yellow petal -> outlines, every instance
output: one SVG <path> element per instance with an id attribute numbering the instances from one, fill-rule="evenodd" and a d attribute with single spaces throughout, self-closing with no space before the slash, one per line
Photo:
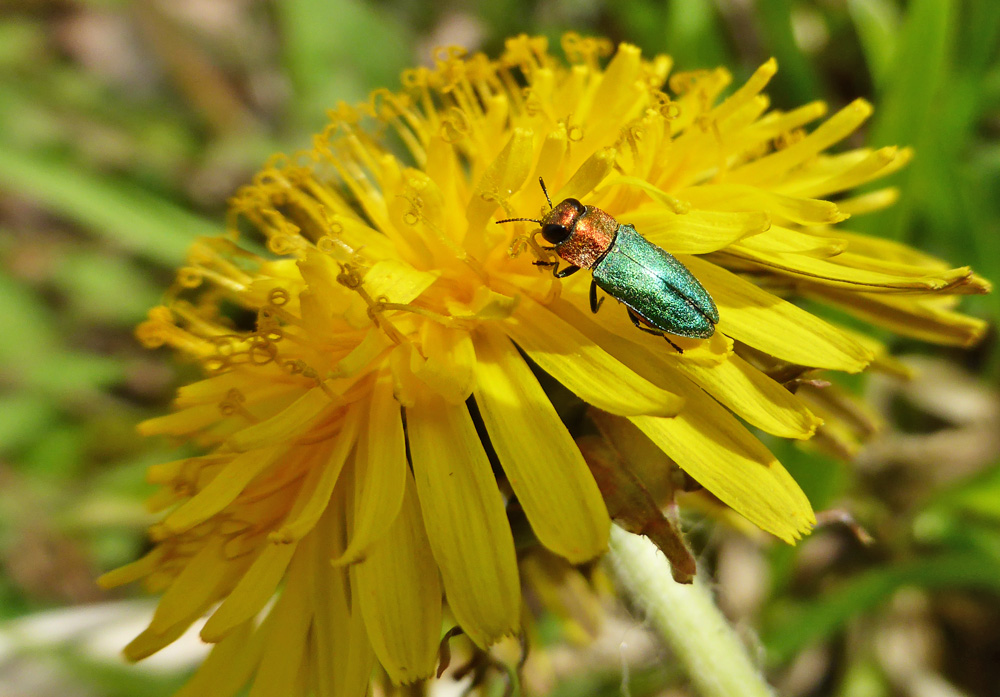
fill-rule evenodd
<path id="1" fill-rule="evenodd" d="M 932 270 L 946 270 L 950 267 L 942 260 L 921 251 L 904 243 L 893 240 L 856 233 L 845 230 L 836 230 L 836 236 L 844 239 L 848 242 L 850 251 L 871 258 L 915 266 L 922 266 Z"/>
<path id="2" fill-rule="evenodd" d="M 183 532 L 207 520 L 233 502 L 252 480 L 258 476 L 274 463 L 277 458 L 289 451 L 286 447 L 275 446 L 242 453 L 232 458 L 204 488 L 165 519 L 162 524 L 169 530 L 175 533 Z"/>
<path id="3" fill-rule="evenodd" d="M 484 647 L 517 630 L 520 608 L 520 593 L 513 541 L 500 494 L 489 463 L 466 407 L 448 404 L 435 395 L 420 394 L 415 406 L 406 410 L 408 431 L 414 475 L 424 522 L 434 557 L 440 568 L 448 603 L 457 621 L 476 644 Z"/>
<path id="4" fill-rule="evenodd" d="M 441 585 L 438 569 L 433 557 L 421 517 L 420 507 L 412 477 L 407 468 L 404 473 L 405 495 L 400 509 L 386 534 L 373 545 L 365 560 L 351 569 L 352 598 L 358 603 L 375 655 L 395 684 L 409 683 L 431 676 L 435 671 L 442 622 Z"/>
<path id="5" fill-rule="evenodd" d="M 184 568 L 172 582 L 160 600 L 149 626 L 148 632 L 162 635 L 178 627 L 187 628 L 212 603 L 217 600 L 219 591 L 246 568 L 248 562 L 228 562 L 222 555 L 223 541 L 222 537 L 212 537 L 187 563 Z"/>
<path id="6" fill-rule="evenodd" d="M 681 467 L 722 500 L 760 527 L 787 541 L 792 541 L 808 530 L 815 520 L 808 501 L 796 483 L 765 447 L 742 426 L 733 415 L 694 384 L 670 368 L 665 359 L 641 347 L 609 343 L 604 329 L 585 319 L 573 308 L 561 316 L 568 320 L 573 317 L 575 328 L 585 332 L 591 342 L 609 344 L 617 357 L 643 375 L 666 384 L 685 399 L 684 409 L 674 418 L 631 416 L 632 422 Z"/>
<path id="7" fill-rule="evenodd" d="M 685 189 L 679 194 L 691 202 L 692 206 L 710 208 L 725 211 L 755 209 L 765 212 L 778 221 L 789 221 L 800 224 L 809 225 L 831 224 L 844 220 L 847 216 L 840 213 L 836 204 L 825 200 L 788 196 L 776 193 L 770 190 L 752 186 L 725 183 L 702 185 Z"/>
<path id="8" fill-rule="evenodd" d="M 270 418 L 247 427 L 233 434 L 227 442 L 230 447 L 238 452 L 244 452 L 254 449 L 288 442 L 298 434 L 305 432 L 314 421 L 335 405 L 328 394 L 317 386 L 308 390 L 292 403 Z"/>
<path id="9" fill-rule="evenodd" d="M 347 486 L 343 485 L 335 488 L 333 500 L 312 532 L 304 538 L 300 546 L 303 556 L 309 560 L 309 583 L 305 594 L 313 615 L 312 619 L 310 649 L 315 657 L 313 661 L 313 679 L 317 697 L 353 697 L 366 693 L 362 687 L 351 692 L 344 689 L 348 683 L 355 685 L 363 678 L 367 681 L 365 670 L 366 657 L 374 657 L 359 611 L 352 614 L 350 606 L 347 569 L 330 565 L 330 559 L 342 555 L 345 533 L 344 512 L 348 504 Z"/>
<path id="10" fill-rule="evenodd" d="M 365 289 L 373 299 L 385 298 L 387 302 L 402 304 L 410 303 L 418 297 L 434 283 L 441 274 L 437 271 L 420 271 L 401 261 L 393 259 L 386 259 L 375 264 L 365 274 L 363 282 Z"/>
<path id="11" fill-rule="evenodd" d="M 267 697 L 289 693 L 290 687 L 297 684 L 304 661 L 312 612 L 309 603 L 309 592 L 308 561 L 304 555 L 297 555 L 289 570 L 286 584 L 278 600 L 269 612 L 260 629 L 266 635 L 262 655 L 252 687 L 249 692 L 249 697 Z"/>
<path id="12" fill-rule="evenodd" d="M 384 535 L 396 519 L 402 504 L 407 470 L 404 433 L 401 419 L 400 406 L 393 396 L 391 376 L 385 372 L 375 383 L 371 397 L 368 416 L 362 428 L 354 461 L 354 524 L 349 544 L 343 554 L 333 561 L 338 564 L 351 564 L 362 558 L 373 543 Z"/>
<path id="13" fill-rule="evenodd" d="M 641 53 L 639 48 L 630 44 L 622 43 L 600 76 L 600 80 L 593 94 L 590 109 L 587 109 L 587 122 L 597 122 L 610 116 L 622 114 L 635 97 L 634 82 L 640 78 L 641 62 Z"/>
<path id="14" fill-rule="evenodd" d="M 435 322 L 425 322 L 422 329 L 422 338 L 423 358 L 415 352 L 411 353 L 411 372 L 417 377 L 452 404 L 463 404 L 472 393 L 474 381 L 474 370 L 475 354 L 472 342 L 467 331 L 458 329 L 447 328 Z"/>
<path id="15" fill-rule="evenodd" d="M 147 658 L 176 641 L 188 628 L 190 624 L 178 623 L 161 633 L 146 629 L 137 636 L 123 649 L 122 654 L 127 661 L 134 662 Z M 205 605 L 204 610 L 208 609 L 209 605 Z"/>
<path id="16" fill-rule="evenodd" d="M 510 483 L 539 541 L 551 550 L 574 563 L 583 563 L 606 550 L 610 521 L 601 494 L 575 443 L 531 371 L 506 337 L 494 330 L 486 330 L 477 339 L 477 381 L 476 401 L 493 445 Z"/>
<path id="17" fill-rule="evenodd" d="M 162 416 L 146 420 L 138 424 L 137 429 L 141 435 L 147 436 L 156 435 L 182 435 L 200 430 L 219 421 L 222 416 L 218 404 L 204 404 L 187 408 Z"/>
<path id="18" fill-rule="evenodd" d="M 772 57 L 760 66 L 743 85 L 738 88 L 720 104 L 711 111 L 710 116 L 719 121 L 723 120 L 734 113 L 762 91 L 776 73 L 778 68 L 776 60 Z"/>
<path id="19" fill-rule="evenodd" d="M 566 198 L 585 199 L 599 185 L 612 170 L 617 153 L 614 148 L 606 148 L 596 152 L 584 162 L 559 191 L 554 194 L 554 201 L 558 202 Z"/>
<path id="20" fill-rule="evenodd" d="M 872 106 L 860 98 L 848 105 L 831 117 L 803 139 L 764 157 L 752 161 L 731 171 L 727 177 L 727 182 L 756 185 L 769 184 L 796 165 L 803 162 L 843 139 L 857 129 L 872 113 Z"/>
<path id="21" fill-rule="evenodd" d="M 909 148 L 900 148 L 889 146 L 866 152 L 865 157 L 847 167 L 840 167 L 830 172 L 819 181 L 808 177 L 803 178 L 802 182 L 790 181 L 782 187 L 790 193 L 807 196 L 820 197 L 855 188 L 876 178 L 887 176 L 906 165 L 913 158 L 913 150 Z"/>
<path id="22" fill-rule="evenodd" d="M 157 569 L 165 554 L 165 547 L 157 546 L 144 556 L 137 560 L 101 575 L 97 580 L 98 585 L 104 589 L 108 589 L 134 582 L 148 575 Z"/>
<path id="23" fill-rule="evenodd" d="M 530 172 L 533 158 L 533 135 L 531 129 L 515 128 L 511 134 L 509 141 L 494 161 L 487 167 L 470 199 L 467 215 L 469 237 L 466 241 L 466 247 L 475 256 L 479 256 L 479 248 L 483 243 L 486 224 L 490 217 L 500 204 L 521 188 Z"/>
<path id="24" fill-rule="evenodd" d="M 982 338 L 988 327 L 985 321 L 927 303 L 913 300 L 912 296 L 902 297 L 861 293 L 853 293 L 818 286 L 805 289 L 805 294 L 842 307 L 877 326 L 887 329 L 901 335 L 935 343 L 958 346 L 972 346 Z"/>
<path id="25" fill-rule="evenodd" d="M 685 395 L 689 400 L 684 412 L 672 419 L 640 416 L 631 418 L 632 422 L 683 469 L 718 498 L 759 527 L 787 542 L 792 543 L 810 530 L 816 521 L 808 500 L 795 481 L 767 449 L 739 424 L 736 419 L 707 395 L 693 392 Z"/>
<path id="26" fill-rule="evenodd" d="M 862 371 L 873 357 L 869 351 L 833 326 L 796 306 L 773 295 L 744 279 L 716 265 L 695 257 L 687 257 L 682 260 L 712 295 L 721 312 L 717 330 L 735 339 L 783 360 L 802 365 L 854 372 Z"/>
<path id="27" fill-rule="evenodd" d="M 175 697 L 231 697 L 247 683 L 262 654 L 265 635 L 262 631 L 255 631 L 255 623 L 249 620 L 233 630 L 229 635 L 214 646 L 208 656 L 194 674 L 175 695 Z"/>
<path id="28" fill-rule="evenodd" d="M 661 415 L 673 415 L 680 409 L 682 402 L 677 396 L 657 387 L 617 361 L 604 350 L 544 307 L 525 297 L 518 307 L 510 321 L 504 323 L 504 327 L 513 340 L 546 372 L 586 402 L 606 411 L 620 415 L 652 414 Z"/>
<path id="29" fill-rule="evenodd" d="M 681 360 L 677 362 L 678 370 L 690 376 L 704 389 L 729 409 L 748 422 L 764 431 L 781 437 L 803 439 L 811 438 L 822 421 L 814 416 L 791 392 L 737 356 L 732 356 L 726 361 L 710 368 Z"/>
<path id="30" fill-rule="evenodd" d="M 820 285 L 857 291 L 893 293 L 935 290 L 941 290 L 960 284 L 972 275 L 970 267 L 963 267 L 931 273 L 926 269 L 921 269 L 922 275 L 896 275 L 891 272 L 910 273 L 888 263 L 884 267 L 889 273 L 864 269 L 863 260 L 847 251 L 831 260 L 826 260 L 800 255 L 786 255 L 761 251 L 736 243 L 724 252 L 749 261 L 768 270 Z M 852 262 L 857 266 L 849 266 Z"/>
<path id="31" fill-rule="evenodd" d="M 231 631 L 256 616 L 271 597 L 282 579 L 298 545 L 272 544 L 264 547 L 219 608 L 215 611 L 201 631 L 201 637 L 204 641 L 212 643 L 220 641 Z"/>
<path id="32" fill-rule="evenodd" d="M 541 178 L 546 181 L 555 181 L 561 170 L 563 162 L 568 150 L 569 142 L 565 123 L 559 123 L 547 134 L 541 147 L 533 179 Z"/>
<path id="33" fill-rule="evenodd" d="M 273 542 L 288 543 L 301 539 L 312 530 L 329 504 L 332 493 L 347 459 L 353 450 L 359 426 L 360 416 L 357 409 L 349 409 L 345 415 L 340 432 L 336 435 L 329 457 L 310 469 L 307 480 L 308 486 L 303 485 L 292 510 L 280 529 L 269 534 L 268 539 Z"/>
<path id="34" fill-rule="evenodd" d="M 779 255 L 789 253 L 797 256 L 806 255 L 822 258 L 834 256 L 842 253 L 847 246 L 847 241 L 835 237 L 819 236 L 797 231 L 784 226 L 774 225 L 767 231 L 757 236 L 739 241 L 738 248 Z"/>
<path id="35" fill-rule="evenodd" d="M 638 231 L 651 242 L 674 254 L 703 254 L 722 249 L 740 240 L 764 232 L 771 225 L 768 216 L 762 212 L 731 212 L 704 210 L 694 210 L 682 215 L 675 214 L 661 207 L 648 206 L 628 213 L 620 222 L 633 224 Z"/>

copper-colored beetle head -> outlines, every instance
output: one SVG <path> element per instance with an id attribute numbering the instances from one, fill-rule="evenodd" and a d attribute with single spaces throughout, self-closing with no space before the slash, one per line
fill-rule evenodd
<path id="1" fill-rule="evenodd" d="M 498 224 L 519 221 L 539 223 L 540 227 L 532 236 L 540 233 L 561 258 L 580 268 L 591 268 L 602 259 L 612 245 L 618 226 L 617 221 L 606 212 L 593 206 L 585 206 L 576 198 L 566 198 L 554 207 L 543 182 L 540 177 L 539 181 L 551 210 L 540 219 L 516 218 L 497 221 Z"/>
<path id="2" fill-rule="evenodd" d="M 557 245 L 568 239 L 573 233 L 579 219 L 585 214 L 586 208 L 581 202 L 573 198 L 566 198 L 541 219 L 541 234 L 550 244 Z"/>

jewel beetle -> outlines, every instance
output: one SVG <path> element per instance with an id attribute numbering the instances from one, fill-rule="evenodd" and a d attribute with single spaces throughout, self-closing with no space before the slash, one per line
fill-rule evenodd
<path id="1" fill-rule="evenodd" d="M 583 268 L 591 269 L 590 308 L 596 314 L 604 300 L 596 295 L 599 288 L 625 305 L 632 323 L 642 331 L 661 336 L 679 352 L 684 351 L 665 335 L 704 339 L 712 337 L 719 318 L 718 310 L 711 296 L 689 270 L 672 255 L 647 240 L 631 224 L 619 224 L 614 217 L 597 207 L 584 205 L 575 198 L 567 198 L 554 207 L 541 177 L 539 181 L 551 211 L 540 219 L 516 218 L 496 221 L 502 223 L 521 221 L 539 223 L 541 236 L 553 246 L 544 248 L 554 252 L 568 264 L 560 271 L 557 261 L 535 261 L 535 265 L 551 267 L 554 277 L 565 278 Z"/>

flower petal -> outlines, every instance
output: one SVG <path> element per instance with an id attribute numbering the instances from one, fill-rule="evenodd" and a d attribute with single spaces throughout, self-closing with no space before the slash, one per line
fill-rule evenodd
<path id="1" fill-rule="evenodd" d="M 847 335 L 819 318 L 716 265 L 695 257 L 687 257 L 682 260 L 712 295 L 720 311 L 720 319 L 716 330 L 785 361 L 813 367 L 841 370 L 854 373 L 864 369 L 872 357 L 870 352 Z"/>
<path id="2" fill-rule="evenodd" d="M 503 325 L 511 338 L 546 372 L 586 402 L 606 411 L 620 415 L 652 414 L 669 416 L 675 414 L 683 403 L 677 396 L 657 387 L 628 368 L 571 326 L 539 304 L 524 297 L 511 319 Z"/>
<path id="3" fill-rule="evenodd" d="M 931 273 L 931 269 L 920 269 L 921 275 L 900 275 L 864 269 L 864 260 L 846 251 L 831 260 L 819 259 L 801 255 L 788 255 L 761 251 L 736 243 L 721 254 L 730 255 L 747 260 L 770 271 L 806 280 L 811 283 L 855 291 L 894 293 L 945 289 L 958 285 L 972 276 L 970 267 L 963 267 Z M 884 269 L 902 273 L 903 270 L 886 263 Z"/>
<path id="4" fill-rule="evenodd" d="M 678 194 L 691 202 L 692 206 L 722 211 L 759 210 L 782 222 L 788 221 L 806 225 L 816 225 L 836 223 L 843 220 L 847 217 L 839 213 L 837 205 L 830 201 L 783 195 L 770 190 L 752 186 L 724 183 L 700 185 L 683 190 Z"/>
<path id="5" fill-rule="evenodd" d="M 279 529 L 269 534 L 268 539 L 273 542 L 290 543 L 301 539 L 312 530 L 328 506 L 335 486 L 346 462 L 354 447 L 359 425 L 359 415 L 357 409 L 350 409 L 345 415 L 340 432 L 336 435 L 328 458 L 322 460 L 311 469 L 309 475 L 309 487 L 302 487 L 293 508 Z"/>
<path id="6" fill-rule="evenodd" d="M 277 446 L 272 446 L 239 454 L 231 459 L 204 488 L 169 515 L 162 524 L 166 529 L 174 533 L 183 532 L 207 520 L 233 502 L 252 480 L 268 468 L 283 454 L 290 453 L 288 449 Z"/>
<path id="7" fill-rule="evenodd" d="M 606 550 L 610 523 L 604 502 L 594 480 L 575 443 L 533 374 L 507 338 L 495 330 L 487 330 L 477 337 L 477 381 L 476 401 L 493 445 L 510 483 L 539 541 L 551 550 L 576 564 L 589 560 Z"/>
<path id="8" fill-rule="evenodd" d="M 452 404 L 463 404 L 472 393 L 474 382 L 474 372 L 475 354 L 472 342 L 466 330 L 447 328 L 435 322 L 426 322 L 422 329 L 422 356 L 415 351 L 410 354 L 410 368 L 413 374 Z"/>
<path id="9" fill-rule="evenodd" d="M 794 541 L 815 523 L 810 503 L 794 480 L 767 449 L 722 406 L 691 381 L 666 367 L 666 360 L 642 347 L 610 342 L 603 328 L 585 319 L 575 308 L 564 302 L 561 316 L 586 335 L 590 341 L 607 345 L 617 358 L 631 365 L 638 373 L 667 386 L 685 399 L 684 409 L 675 417 L 629 416 L 630 420 L 683 469 L 727 504 L 760 527 L 789 542 Z"/>
<path id="10" fill-rule="evenodd" d="M 384 298 L 388 302 L 402 304 L 410 303 L 418 297 L 434 283 L 440 275 L 440 271 L 420 271 L 401 261 L 394 259 L 386 259 L 376 263 L 365 273 L 363 283 L 365 289 L 373 299 Z"/>
<path id="11" fill-rule="evenodd" d="M 286 583 L 282 593 L 264 621 L 260 631 L 266 636 L 261 658 L 252 687 L 249 692 L 249 697 L 269 697 L 273 695 L 286 694 L 291 686 L 298 682 L 309 637 L 311 614 L 309 587 L 310 581 L 306 555 L 299 555 L 294 560 L 288 574 Z"/>
<path id="12" fill-rule="evenodd" d="M 272 417 L 236 432 L 229 439 L 228 444 L 234 451 L 241 452 L 281 443 L 287 443 L 293 435 L 306 431 L 313 422 L 336 404 L 324 390 L 317 386 L 308 390 L 300 397 Z M 342 384 L 349 381 L 336 381 Z"/>
<path id="13" fill-rule="evenodd" d="M 564 185 L 554 196 L 555 201 L 560 201 L 566 198 L 586 198 L 605 178 L 612 170 L 618 152 L 613 148 L 605 148 L 596 152 L 583 163 Z"/>
<path id="14" fill-rule="evenodd" d="M 863 155 L 862 159 L 831 169 L 821 178 L 805 176 L 799 181 L 789 181 L 780 188 L 788 193 L 800 196 L 820 197 L 855 188 L 876 178 L 887 176 L 906 165 L 913 158 L 913 150 L 909 148 L 900 148 L 890 146 L 871 151 L 867 150 L 855 151 Z M 827 157 L 827 162 L 835 162 L 837 157 Z"/>
<path id="15" fill-rule="evenodd" d="M 873 324 L 901 335 L 935 343 L 957 346 L 972 346 L 981 339 L 988 327 L 985 321 L 940 307 L 928 302 L 915 301 L 912 297 L 901 297 L 878 294 L 852 293 L 819 286 L 804 288 L 804 294 L 846 308 L 853 314 Z"/>
<path id="16" fill-rule="evenodd" d="M 457 621 L 476 644 L 484 648 L 516 630 L 519 622 L 520 594 L 513 541 L 501 497 L 488 460 L 466 407 L 448 404 L 434 394 L 420 394 L 414 407 L 406 409 L 407 427 L 415 480 L 425 526 L 434 556 L 440 568 L 448 603 Z"/>
<path id="17" fill-rule="evenodd" d="M 349 607 L 348 571 L 342 567 L 333 567 L 328 561 L 342 553 L 345 530 L 344 512 L 347 506 L 347 487 L 343 484 L 336 488 L 333 499 L 312 533 L 304 538 L 300 547 L 303 557 L 308 560 L 309 583 L 303 593 L 312 612 L 312 623 L 309 629 L 313 687 L 318 697 L 353 697 L 364 694 L 368 685 L 375 658 L 360 611 Z"/>
<path id="18" fill-rule="evenodd" d="M 686 394 L 689 406 L 674 419 L 641 416 L 629 417 L 631 421 L 683 469 L 718 498 L 759 527 L 791 544 L 809 530 L 816 522 L 808 500 L 795 481 L 767 449 L 738 423 L 736 419 L 707 395 L 693 391 Z"/>
<path id="19" fill-rule="evenodd" d="M 204 641 L 212 643 L 220 641 L 235 628 L 250 620 L 259 613 L 274 593 L 286 570 L 297 548 L 295 544 L 278 544 L 270 543 L 263 549 L 220 606 L 212 615 L 202 630 L 200 636 Z"/>
<path id="20" fill-rule="evenodd" d="M 722 364 L 708 367 L 681 360 L 676 362 L 678 370 L 690 376 L 699 385 L 730 410 L 751 424 L 771 434 L 786 438 L 809 439 L 823 422 L 816 417 L 788 390 L 734 354 Z"/>
<path id="21" fill-rule="evenodd" d="M 391 376 L 385 373 L 374 384 L 367 419 L 363 424 L 354 461 L 354 521 L 349 544 L 342 555 L 332 561 L 339 565 L 351 564 L 361 559 L 371 545 L 385 534 L 398 516 L 403 500 L 407 468 L 404 434 L 399 403 L 394 399 Z"/>
<path id="22" fill-rule="evenodd" d="M 533 134 L 530 129 L 514 128 L 504 148 L 485 170 L 476 187 L 475 193 L 471 197 L 466 214 L 469 234 L 466 245 L 470 252 L 476 254 L 484 241 L 484 232 L 487 221 L 500 204 L 521 188 L 530 172 L 533 159 Z"/>
<path id="23" fill-rule="evenodd" d="M 760 186 L 772 183 L 793 167 L 814 156 L 854 132 L 872 113 L 872 106 L 864 100 L 858 99 L 851 103 L 835 114 L 804 138 L 784 148 L 731 170 L 726 177 L 728 182 Z"/>
<path id="24" fill-rule="evenodd" d="M 414 482 L 408 470 L 403 471 L 405 490 L 402 506 L 385 535 L 371 548 L 365 560 L 351 569 L 352 598 L 358 603 L 375 655 L 395 684 L 409 683 L 431 676 L 435 669 L 442 621 L 441 580 L 425 532 Z"/>
<path id="25" fill-rule="evenodd" d="M 148 628 L 148 633 L 163 635 L 178 627 L 186 628 L 210 605 L 217 600 L 219 589 L 224 587 L 240 574 L 245 565 L 228 563 L 222 555 L 223 539 L 214 536 L 188 561 L 184 568 L 173 580 L 161 599 Z M 144 656 L 129 655 L 134 660 Z"/>
<path id="26" fill-rule="evenodd" d="M 839 255 L 847 248 L 848 244 L 845 240 L 830 236 L 819 236 L 797 231 L 787 227 L 774 225 L 763 234 L 739 242 L 740 248 L 774 254 L 808 255 L 813 257 L 824 258 Z"/>
<path id="27" fill-rule="evenodd" d="M 265 636 L 263 632 L 256 630 L 254 621 L 248 621 L 237 627 L 228 635 L 214 646 L 206 659 L 187 683 L 176 693 L 174 697 L 204 697 L 209 694 L 215 697 L 232 697 L 247 683 L 262 654 Z"/>
<path id="28" fill-rule="evenodd" d="M 745 212 L 731 212 L 708 210 L 692 210 L 679 216 L 660 206 L 647 206 L 626 214 L 627 222 L 634 225 L 639 232 L 650 241 L 673 254 L 703 254 L 722 249 L 744 238 L 762 233 L 771 225 L 767 215 L 761 211 Z"/>

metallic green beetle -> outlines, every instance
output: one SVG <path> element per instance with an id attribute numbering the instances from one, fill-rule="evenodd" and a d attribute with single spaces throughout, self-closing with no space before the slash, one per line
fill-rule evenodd
<path id="1" fill-rule="evenodd" d="M 541 178 L 540 183 L 552 210 L 540 220 L 519 218 L 497 221 L 501 223 L 517 221 L 535 222 L 541 225 L 540 232 L 556 254 L 570 264 L 559 271 L 557 262 L 535 261 L 536 265 L 553 267 L 553 275 L 562 279 L 585 267 L 592 270 L 590 297 L 591 310 L 596 313 L 605 299 L 596 297 L 598 287 L 625 305 L 632 321 L 639 330 L 662 336 L 679 352 L 684 351 L 664 334 L 703 339 L 711 337 L 719 320 L 718 310 L 711 296 L 689 270 L 673 256 L 647 240 L 630 224 L 619 224 L 611 215 L 596 207 L 583 205 L 577 199 L 567 198 L 554 207 Z"/>

